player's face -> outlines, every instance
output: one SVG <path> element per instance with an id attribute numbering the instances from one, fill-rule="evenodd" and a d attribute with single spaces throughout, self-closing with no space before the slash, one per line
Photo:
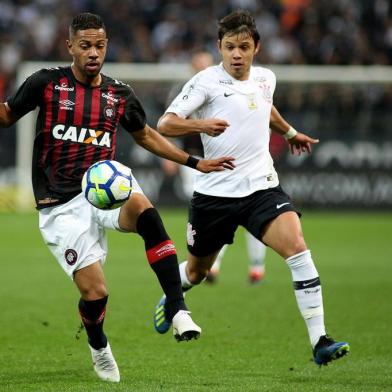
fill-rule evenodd
<path id="1" fill-rule="evenodd" d="M 247 80 L 249 76 L 251 66 L 255 55 L 259 49 L 259 43 L 256 47 L 252 37 L 245 33 L 234 35 L 227 34 L 223 36 L 222 40 L 218 42 L 218 47 L 221 54 L 222 55 L 223 65 L 226 71 L 234 78 L 238 80 Z"/>
<path id="2" fill-rule="evenodd" d="M 100 71 L 103 65 L 106 53 L 108 40 L 104 29 L 88 29 L 86 30 L 79 30 L 73 35 L 70 38 L 67 42 L 69 52 L 73 58 L 73 69 L 77 79 L 83 82 L 89 83 L 99 77 Z"/>

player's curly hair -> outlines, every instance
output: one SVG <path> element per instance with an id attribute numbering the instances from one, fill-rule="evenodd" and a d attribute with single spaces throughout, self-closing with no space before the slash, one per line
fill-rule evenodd
<path id="1" fill-rule="evenodd" d="M 106 28 L 100 16 L 96 14 L 86 12 L 78 15 L 73 18 L 69 28 L 70 35 L 74 35 L 78 30 L 97 29 L 104 29 L 106 32 Z"/>
<path id="2" fill-rule="evenodd" d="M 225 34 L 233 35 L 237 35 L 243 33 L 249 34 L 253 39 L 256 46 L 260 40 L 260 36 L 257 30 L 254 18 L 251 15 L 249 11 L 245 10 L 236 10 L 222 18 L 219 22 L 218 27 L 218 37 L 221 42 Z"/>

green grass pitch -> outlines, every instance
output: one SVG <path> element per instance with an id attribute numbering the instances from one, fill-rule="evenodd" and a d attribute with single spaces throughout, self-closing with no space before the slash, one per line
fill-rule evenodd
<path id="1" fill-rule="evenodd" d="M 121 372 L 121 382 L 115 385 L 100 382 L 93 371 L 84 331 L 79 341 L 75 336 L 79 322 L 76 305 L 79 297 L 73 284 L 62 271 L 43 243 L 39 232 L 37 214 L 0 214 L 1 266 L 0 391 L 272 391 L 392 391 L 392 213 L 359 214 L 336 212 L 326 213 L 306 212 L 302 219 L 305 237 L 319 271 L 323 288 L 327 330 L 334 338 L 346 340 L 352 345 L 350 355 L 320 369 L 311 360 L 311 351 L 304 323 L 298 311 L 292 288 L 290 272 L 281 259 L 271 251 L 267 250 L 267 274 L 264 284 L 250 287 L 247 282 L 247 258 L 242 228 L 236 233 L 236 241 L 228 250 L 222 265 L 220 280 L 214 287 L 204 284 L 187 294 L 187 302 L 194 318 L 204 329 L 199 341 L 177 343 L 170 333 L 163 335 L 156 334 L 152 325 L 152 312 L 161 292 L 156 279 L 145 258 L 143 243 L 137 235 L 109 233 L 110 252 L 105 268 L 110 294 L 105 328 Z M 162 214 L 168 231 L 176 243 L 180 260 L 185 258 L 185 238 L 186 212 L 164 210 Z"/>

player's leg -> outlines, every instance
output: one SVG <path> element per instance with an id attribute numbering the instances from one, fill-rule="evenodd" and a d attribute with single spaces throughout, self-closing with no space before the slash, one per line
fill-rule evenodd
<path id="1" fill-rule="evenodd" d="M 216 283 L 218 276 L 220 272 L 221 263 L 228 246 L 227 244 L 222 247 L 217 256 L 206 277 L 206 282 L 211 283 Z"/>
<path id="2" fill-rule="evenodd" d="M 166 301 L 165 316 L 168 321 L 177 320 L 173 326 L 179 326 L 173 329 L 174 334 L 177 340 L 189 340 L 193 338 L 197 338 L 201 333 L 201 329 L 194 323 L 190 317 L 185 304 L 182 290 L 177 258 L 176 249 L 168 235 L 158 212 L 143 194 L 135 192 L 125 204 L 121 207 L 118 221 L 120 229 L 129 232 L 137 232 L 144 240 L 148 262 L 155 273 L 165 294 Z"/>
<path id="3" fill-rule="evenodd" d="M 112 353 L 110 345 L 104 332 L 103 327 L 106 311 L 106 307 L 108 296 L 104 275 L 100 262 L 96 262 L 74 272 L 74 281 L 80 291 L 81 297 L 79 301 L 79 312 L 88 337 L 88 341 L 93 361 L 94 368 L 99 377 L 106 381 L 119 382 L 120 378 L 119 369 Z"/>
<path id="4" fill-rule="evenodd" d="M 189 290 L 193 285 L 197 285 L 205 279 L 217 255 L 224 244 L 233 242 L 234 234 L 238 224 L 235 221 L 235 217 L 231 216 L 231 212 L 235 210 L 232 202 L 226 199 L 208 196 L 195 193 L 189 211 L 189 219 L 187 227 L 188 260 L 179 265 L 180 274 L 183 291 Z M 170 326 L 170 322 L 165 316 L 166 298 L 162 297 L 156 307 L 154 318 L 154 326 L 158 333 L 166 333 Z"/>
<path id="5" fill-rule="evenodd" d="M 266 246 L 262 242 L 246 230 L 245 236 L 247 248 L 249 259 L 249 274 L 248 272 L 249 282 L 252 284 L 258 283 L 264 279 L 265 273 L 265 262 Z"/>
<path id="6" fill-rule="evenodd" d="M 292 211 L 287 211 L 274 218 L 265 226 L 262 237 L 262 241 L 273 249 L 284 258 L 291 271 L 296 298 L 299 309 L 304 319 L 308 330 L 310 341 L 314 351 L 314 358 L 316 363 L 320 365 L 325 364 L 344 355 L 348 352 L 350 346 L 345 342 L 335 342 L 325 334 L 324 315 L 321 285 L 318 272 L 315 266 L 310 252 L 305 243 L 299 218 L 296 212 Z"/>
<path id="7" fill-rule="evenodd" d="M 88 336 L 89 345 L 93 358 L 94 368 L 100 378 L 109 381 L 118 382 L 120 378 L 119 371 L 106 336 L 103 330 L 103 326 L 108 296 L 106 285 L 101 266 L 105 259 L 107 250 L 105 246 L 105 235 L 95 221 L 94 216 L 94 209 L 81 194 L 70 201 L 62 205 L 41 210 L 39 214 L 40 229 L 45 242 L 58 261 L 60 265 L 70 278 L 74 280 L 81 294 L 79 304 L 79 311 Z"/>

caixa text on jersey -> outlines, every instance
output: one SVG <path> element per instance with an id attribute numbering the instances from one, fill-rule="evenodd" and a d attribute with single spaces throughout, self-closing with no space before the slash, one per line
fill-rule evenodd
<path id="1" fill-rule="evenodd" d="M 69 141 L 86 144 L 90 144 L 103 147 L 111 148 L 112 142 L 111 137 L 111 133 L 101 130 L 96 130 L 87 128 L 71 126 L 67 127 L 66 125 L 62 124 L 58 124 L 53 127 L 52 132 L 53 137 L 58 140 Z"/>

